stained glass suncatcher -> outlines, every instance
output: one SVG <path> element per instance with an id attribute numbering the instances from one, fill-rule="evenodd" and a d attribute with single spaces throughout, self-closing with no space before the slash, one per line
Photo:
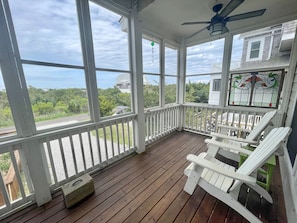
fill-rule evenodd
<path id="1" fill-rule="evenodd" d="M 241 106 L 256 107 L 277 108 L 279 101 L 279 96 L 281 91 L 284 73 L 283 68 L 278 70 L 264 71 L 253 72 L 239 73 L 231 74 L 230 87 L 228 105 Z"/>

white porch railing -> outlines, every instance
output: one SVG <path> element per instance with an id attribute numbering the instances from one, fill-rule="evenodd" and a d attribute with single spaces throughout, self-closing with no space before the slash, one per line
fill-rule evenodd
<path id="1" fill-rule="evenodd" d="M 146 111 L 145 114 L 145 138 L 146 144 L 148 144 L 152 143 L 170 133 L 174 131 L 178 128 L 178 123 L 180 111 L 179 111 L 181 107 L 180 105 L 175 105 L 170 107 L 155 109 L 156 110 Z"/>
<path id="2" fill-rule="evenodd" d="M 129 116 L 115 117 L 110 120 L 105 120 L 98 123 L 91 123 L 55 131 L 42 133 L 31 137 L 13 140 L 8 142 L 4 142 L 0 144 L 0 156 L 6 156 L 10 162 L 9 170 L 4 171 L 1 166 L 0 185 L 0 219 L 8 213 L 21 206 L 35 201 L 34 187 L 31 185 L 30 173 L 26 165 L 26 158 L 23 153 L 24 149 L 29 149 L 26 143 L 35 143 L 41 145 L 43 160 L 50 190 L 53 191 L 65 183 L 87 172 L 91 172 L 104 167 L 135 151 L 133 125 L 136 115 L 127 115 Z M 168 107 L 156 109 L 145 112 L 145 140 L 146 144 L 152 143 L 170 133 L 181 128 L 185 130 L 207 135 L 216 130 L 218 124 L 225 124 L 252 129 L 259 121 L 266 110 L 262 110 L 235 108 L 219 108 L 207 105 L 176 105 Z"/>
<path id="3" fill-rule="evenodd" d="M 118 117 L 98 123 L 92 123 L 60 130 L 39 134 L 28 138 L 18 139 L 0 144 L 0 156 L 4 157 L 7 161 L 7 165 L 10 165 L 9 170 L 5 167 L 0 168 L 0 219 L 15 209 L 21 206 L 35 201 L 34 191 L 26 164 L 25 158 L 22 154 L 25 145 L 28 141 L 43 145 L 42 150 L 43 152 L 44 166 L 49 167 L 44 171 L 46 172 L 50 189 L 53 191 L 63 184 L 83 174 L 106 166 L 135 151 L 134 141 L 133 127 L 132 123 L 136 115 L 130 115 L 123 117 Z"/>
<path id="4" fill-rule="evenodd" d="M 238 127 L 251 130 L 255 127 L 262 117 L 268 110 L 237 107 L 233 108 L 220 108 L 208 105 L 199 104 L 201 105 L 183 105 L 183 129 L 185 130 L 207 135 L 217 130 L 218 125 L 226 125 Z"/>

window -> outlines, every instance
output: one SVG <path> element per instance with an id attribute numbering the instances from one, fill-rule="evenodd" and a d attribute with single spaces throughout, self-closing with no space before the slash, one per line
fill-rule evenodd
<path id="1" fill-rule="evenodd" d="M 160 106 L 160 47 L 159 40 L 150 36 L 144 35 L 143 36 L 142 42 L 143 60 L 143 74 L 144 74 L 143 78 L 144 102 L 144 107 L 147 108 L 153 107 Z"/>
<path id="2" fill-rule="evenodd" d="M 249 57 L 250 59 L 259 58 L 260 51 L 260 47 L 261 41 L 256 41 L 258 42 L 252 42 L 251 45 L 250 53 L 250 57 Z"/>
<path id="3" fill-rule="evenodd" d="M 208 103 L 209 99 L 210 76 L 211 75 L 201 75 L 199 76 L 190 76 L 186 77 L 186 85 L 185 102 L 202 103 Z"/>
<path id="4" fill-rule="evenodd" d="M 37 130 L 50 128 L 74 123 L 89 120 L 88 101 L 83 64 L 81 42 L 75 1 L 50 1 L 14 0 L 9 1 L 9 2 L 19 48 L 26 81 Z M 53 122 L 46 122 L 50 120 L 57 120 Z"/>
<path id="5" fill-rule="evenodd" d="M 127 18 L 121 15 L 117 14 L 90 1 L 90 12 L 95 60 L 97 85 L 99 97 L 100 115 L 101 117 L 105 117 L 122 114 L 132 111 L 131 98 L 131 77 L 128 44 L 128 35 Z M 125 108 L 120 111 L 119 113 L 119 108 Z"/>
<path id="6" fill-rule="evenodd" d="M 215 91 L 220 91 L 221 81 L 221 79 L 214 79 L 213 82 L 212 90 Z"/>
<path id="7" fill-rule="evenodd" d="M 143 67 L 143 73 L 149 73 L 160 74 L 160 47 L 159 40 L 153 37 L 145 35 L 144 34 L 142 39 Z"/>
<path id="8" fill-rule="evenodd" d="M 96 68 L 100 68 L 122 70 L 128 71 L 130 69 L 129 62 L 128 34 L 127 19 L 121 15 L 115 13 L 90 1 L 89 3 L 90 7 L 90 13 L 92 29 L 93 42 L 94 48 L 95 60 Z"/>
<path id="9" fill-rule="evenodd" d="M 160 106 L 160 100 L 159 96 L 160 88 L 160 76 L 158 75 L 144 75 L 143 80 L 144 101 L 144 107 L 147 108 L 155 107 Z"/>
<path id="10" fill-rule="evenodd" d="M 131 86 L 130 73 L 113 72 L 103 71 L 96 71 L 99 100 L 100 110 L 100 116 L 103 117 L 111 116 L 131 112 Z M 121 110 L 123 112 L 119 112 L 119 108 L 125 108 Z"/>
<path id="11" fill-rule="evenodd" d="M 251 61 L 262 60 L 263 56 L 263 50 L 264 40 L 269 41 L 271 40 L 269 39 L 264 38 L 266 39 L 261 38 L 263 39 L 259 40 L 249 40 L 248 45 L 248 50 L 247 61 Z M 270 43 L 266 43 L 269 45 L 270 47 Z M 268 49 L 267 49 L 268 51 L 270 50 Z"/>
<path id="12" fill-rule="evenodd" d="M 169 76 L 165 76 L 165 104 L 176 103 L 176 99 L 177 81 L 177 77 Z"/>
<path id="13" fill-rule="evenodd" d="M 222 70 L 223 53 L 224 47 L 224 39 L 220 39 L 218 40 L 212 41 L 205 43 L 189 47 L 187 47 L 186 66 L 186 75 L 204 74 L 209 73 L 214 73 L 221 72 Z"/>
<path id="14" fill-rule="evenodd" d="M 213 79 L 220 79 L 222 70 L 222 66 L 224 45 L 224 39 L 221 39 L 213 41 L 193 46 L 187 48 L 186 65 L 186 83 L 185 102 L 203 103 L 214 104 L 218 104 L 220 96 L 218 92 L 213 90 L 213 86 L 209 86 L 213 83 Z M 215 87 L 216 89 L 219 87 L 217 83 Z"/>
<path id="15" fill-rule="evenodd" d="M 282 88 L 282 84 L 284 76 L 284 70 L 271 70 L 271 71 L 239 73 L 233 74 L 231 75 L 230 90 L 229 100 L 228 104 L 236 106 L 237 105 L 252 107 L 256 107 L 277 108 L 278 106 L 280 93 Z"/>
<path id="16" fill-rule="evenodd" d="M 175 103 L 176 102 L 176 98 L 177 92 L 176 93 L 177 87 L 177 70 L 178 54 L 178 50 L 174 47 L 171 46 L 167 44 L 165 44 L 165 69 L 164 67 L 165 73 L 165 88 L 164 92 L 165 100 L 165 104 Z"/>

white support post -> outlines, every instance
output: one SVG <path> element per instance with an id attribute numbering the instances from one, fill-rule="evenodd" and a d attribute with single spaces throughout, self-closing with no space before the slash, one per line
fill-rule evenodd
<path id="1" fill-rule="evenodd" d="M 81 40 L 82 49 L 84 65 L 85 69 L 85 77 L 87 86 L 87 90 L 89 102 L 89 110 L 92 121 L 98 122 L 100 118 L 100 107 L 98 99 L 98 93 L 96 75 L 96 71 L 94 54 L 93 43 L 91 23 L 89 7 L 89 1 L 85 1 L 77 0 L 77 8 L 79 25 Z"/>
<path id="2" fill-rule="evenodd" d="M 137 153 L 141 153 L 145 151 L 145 128 L 144 105 L 143 87 L 142 58 L 142 37 L 141 26 L 138 19 L 137 6 L 138 5 L 134 5 L 131 13 L 130 24 L 130 44 L 132 63 L 132 89 L 134 106 L 134 110 L 137 115 L 137 117 L 134 123 L 135 144 Z"/>
<path id="3" fill-rule="evenodd" d="M 25 80 L 19 52 L 17 44 L 11 17 L 7 1 L 3 1 L 3 5 L 0 3 L 0 26 L 1 34 L 0 49 L 1 67 L 3 78 L 5 84 L 7 95 L 11 109 L 15 125 L 18 135 L 24 137 L 33 135 L 36 131 L 36 128 L 31 106 Z"/>
<path id="4" fill-rule="evenodd" d="M 37 141 L 30 141 L 28 142 L 23 144 L 22 148 L 24 153 L 26 157 L 27 162 L 26 164 L 28 168 L 30 173 L 30 177 L 34 188 L 34 190 L 36 201 L 38 206 L 40 206 L 47 203 L 48 202 L 52 199 L 50 190 L 49 189 L 49 185 L 47 180 L 47 176 L 48 176 L 45 170 L 48 169 L 43 161 L 43 156 L 41 151 L 43 151 L 43 144 Z"/>
<path id="5" fill-rule="evenodd" d="M 231 59 L 232 47 L 233 39 L 233 35 L 229 33 L 228 33 L 225 38 L 224 51 L 223 55 L 222 70 L 221 84 L 220 95 L 219 106 L 221 107 L 225 107 L 226 105 L 227 95 L 228 91 L 229 75 Z"/>
<path id="6" fill-rule="evenodd" d="M 186 69 L 186 48 L 184 42 L 184 40 L 182 40 L 181 46 L 180 46 L 178 55 L 178 59 L 179 63 L 178 67 L 179 75 L 178 73 L 177 96 L 177 103 L 181 105 L 185 104 L 184 103 L 185 93 L 185 85 L 186 79 L 185 75 Z M 183 121 L 184 116 L 183 107 L 180 107 L 178 110 L 178 130 L 181 131 L 183 127 Z"/>
<path id="7" fill-rule="evenodd" d="M 160 98 L 160 106 L 163 107 L 165 106 L 165 44 L 164 39 L 161 39 L 160 46 Z"/>
<path id="8" fill-rule="evenodd" d="M 0 52 L 1 69 L 5 85 L 8 98 L 16 128 L 19 137 L 29 137 L 35 134 L 36 128 L 25 80 L 19 52 L 13 26 L 9 8 L 7 1 L 1 1 L 0 6 L 0 28 L 1 32 L 0 47 Z M 48 172 L 47 174 L 48 169 L 45 169 L 42 160 L 42 154 L 45 151 L 40 147 L 43 145 L 38 142 L 32 142 L 30 146 L 31 148 L 38 147 L 38 149 L 30 150 L 32 154 L 24 151 L 20 152 L 22 162 L 27 161 L 27 163 L 22 163 L 24 171 L 26 174 L 26 178 L 28 178 L 27 174 L 29 170 L 32 183 L 34 187 L 36 201 L 38 205 L 42 205 L 52 199 L 47 178 Z M 38 176 L 31 172 L 33 170 L 39 172 Z M 25 153 L 25 157 L 21 156 Z M 37 188 L 40 184 L 41 188 Z"/>
<path id="9" fill-rule="evenodd" d="M 292 89 L 294 81 L 295 75 L 297 72 L 297 29 L 296 27 L 295 34 L 295 38 L 293 44 L 292 43 L 291 54 L 289 64 L 288 74 L 286 75 L 285 76 L 285 80 L 283 85 L 283 89 Z M 282 95 L 283 100 L 281 104 L 280 109 L 285 114 L 286 119 L 285 122 L 285 126 L 291 126 L 293 119 L 294 112 L 296 108 L 295 106 L 297 99 L 297 95 L 294 95 L 294 97 L 291 97 L 292 91 L 283 90 Z M 290 102 L 291 104 L 291 109 L 288 110 L 289 106 Z"/>

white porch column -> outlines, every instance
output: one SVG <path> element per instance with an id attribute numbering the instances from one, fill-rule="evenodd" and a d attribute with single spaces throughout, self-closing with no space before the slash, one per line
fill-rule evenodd
<path id="1" fill-rule="evenodd" d="M 184 40 L 182 40 L 179 50 L 178 57 L 179 64 L 178 67 L 178 73 L 177 92 L 177 103 L 181 105 L 185 104 L 184 103 L 185 93 L 185 85 L 186 79 L 185 75 L 186 71 L 186 49 Z M 183 126 L 184 118 L 184 114 L 183 109 L 181 106 L 180 109 L 178 111 L 178 130 L 181 131 Z"/>
<path id="2" fill-rule="evenodd" d="M 221 84 L 220 95 L 219 105 L 220 107 L 224 107 L 226 105 L 228 85 L 229 81 L 229 75 L 231 59 L 232 47 L 233 39 L 233 35 L 229 33 L 228 33 L 225 38 L 224 51 L 223 55 L 222 70 Z"/>
<path id="3" fill-rule="evenodd" d="M 97 86 L 96 71 L 94 54 L 93 43 L 91 23 L 89 7 L 89 1 L 77 0 L 77 9 L 79 25 L 83 56 L 85 75 L 86 82 L 87 86 L 87 90 L 89 101 L 89 110 L 92 121 L 98 122 L 100 118 L 100 107 L 98 99 L 98 91 Z"/>
<path id="4" fill-rule="evenodd" d="M 15 35 L 11 17 L 7 1 L 2 1 L 0 4 L 0 28 L 1 32 L 0 47 L 0 55 L 1 69 L 5 85 L 8 98 L 16 128 L 19 137 L 29 137 L 35 134 L 36 128 L 25 80 Z M 20 154 L 24 171 L 26 173 L 30 173 L 30 177 L 34 190 L 35 197 L 38 205 L 43 205 L 52 199 L 47 178 L 48 174 L 42 161 L 42 155 L 43 151 L 41 142 L 37 141 L 32 142 L 20 149 Z M 26 149 L 23 148 L 30 148 L 30 152 Z"/>
<path id="5" fill-rule="evenodd" d="M 130 21 L 130 49 L 132 61 L 131 63 L 132 73 L 132 89 L 134 110 L 137 115 L 134 125 L 135 145 L 137 149 L 137 153 L 141 153 L 145 151 L 145 126 L 144 107 L 143 84 L 143 75 L 142 70 L 143 72 L 142 59 L 142 31 L 141 26 L 138 19 L 137 5 L 135 4 L 132 10 Z"/>

